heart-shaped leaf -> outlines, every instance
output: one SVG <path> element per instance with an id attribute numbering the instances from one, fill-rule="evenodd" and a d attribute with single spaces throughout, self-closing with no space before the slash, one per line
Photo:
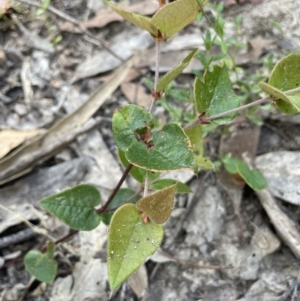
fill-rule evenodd
<path id="1" fill-rule="evenodd" d="M 206 70 L 204 76 L 204 80 L 203 82 L 197 77 L 194 84 L 194 97 L 196 104 L 197 109 L 200 114 L 206 112 L 207 117 L 211 116 L 233 109 L 237 108 L 239 105 L 239 99 L 235 94 L 231 84 L 230 79 L 226 67 L 215 66 L 212 72 Z M 215 123 L 222 124 L 232 120 L 236 116 L 236 112 L 225 117 L 218 118 L 214 121 Z"/>
<path id="2" fill-rule="evenodd" d="M 203 157 L 204 151 L 203 140 L 202 129 L 202 125 L 198 125 L 186 130 L 185 131 L 191 142 L 194 155 L 197 166 L 199 169 L 210 170 L 214 168 L 212 162 L 207 157 Z"/>
<path id="3" fill-rule="evenodd" d="M 164 90 L 170 82 L 172 82 L 183 70 L 189 63 L 194 56 L 198 50 L 199 49 L 194 49 L 188 56 L 183 59 L 183 61 L 174 68 L 167 73 L 162 77 L 159 79 L 156 90 L 158 92 L 160 92 Z"/>
<path id="4" fill-rule="evenodd" d="M 143 221 L 141 215 L 135 205 L 131 204 L 126 204 L 118 209 L 113 216 L 109 227 L 108 236 L 108 246 L 107 250 L 109 282 L 112 290 L 116 289 L 120 285 L 142 264 L 157 250 L 160 245 L 163 238 L 163 226 L 152 223 L 153 222 L 145 223 Z"/>
<path id="5" fill-rule="evenodd" d="M 135 142 L 131 144 L 125 154 L 128 161 L 135 166 L 152 171 L 165 171 L 185 169 L 190 169 L 195 170 L 195 164 L 190 141 L 182 129 L 179 125 L 170 123 L 164 126 L 162 130 L 156 133 L 153 138 L 153 146 L 149 147 L 144 143 L 140 142 Z"/>
<path id="6" fill-rule="evenodd" d="M 139 168 L 135 166 L 133 166 L 130 171 L 130 175 L 138 181 L 138 182 L 143 183 L 144 183 L 147 171 L 144 169 Z M 122 150 L 118 149 L 118 152 L 119 158 L 121 162 L 125 168 L 130 164 L 127 159 L 124 152 Z M 160 174 L 157 172 L 148 172 L 148 177 L 149 181 L 153 181 L 158 178 Z"/>
<path id="7" fill-rule="evenodd" d="M 154 223 L 159 224 L 163 224 L 167 221 L 171 214 L 173 208 L 174 202 L 175 193 L 177 188 L 177 182 L 176 184 L 168 187 L 146 196 L 137 202 L 136 207 L 147 215 Z"/>
<path id="8" fill-rule="evenodd" d="M 24 263 L 27 271 L 37 279 L 43 282 L 50 283 L 52 283 L 55 278 L 57 270 L 57 262 L 52 258 L 53 256 L 54 248 L 54 244 L 50 244 L 48 248 L 46 253 L 41 253 L 40 251 L 36 250 L 32 250 L 27 253 L 24 259 Z"/>
<path id="9" fill-rule="evenodd" d="M 197 0 L 176 0 L 166 5 L 157 11 L 155 15 L 152 17 L 151 22 L 155 27 L 159 29 L 160 33 L 167 39 L 178 32 L 194 20 L 199 12 L 201 11 L 201 7 Z M 208 1 L 200 1 L 203 7 Z"/>
<path id="10" fill-rule="evenodd" d="M 127 200 L 130 199 L 130 201 L 128 202 L 135 204 L 141 197 L 140 195 L 136 195 L 136 193 L 134 190 L 126 188 L 122 188 L 120 189 L 119 189 L 112 201 L 110 203 L 108 207 L 108 209 L 113 209 L 120 205 Z M 105 212 L 101 214 L 101 219 L 106 225 L 110 225 L 109 224 L 113 215 L 113 212 Z"/>
<path id="11" fill-rule="evenodd" d="M 113 133 L 115 142 L 119 149 L 124 151 L 134 142 L 138 140 L 138 135 L 147 133 L 148 127 L 153 127 L 152 120 L 152 115 L 142 108 L 136 105 L 130 104 L 119 110 L 113 115 L 112 124 Z"/>
<path id="12" fill-rule="evenodd" d="M 94 208 L 95 206 L 99 205 L 101 197 L 99 191 L 93 185 L 82 184 L 66 190 L 57 194 L 44 198 L 40 203 L 41 207 L 51 213 L 64 222 L 72 228 L 78 230 L 90 230 L 96 228 L 100 222 L 101 218 L 96 212 Z"/>
<path id="13" fill-rule="evenodd" d="M 277 107 L 284 113 L 288 114 L 292 114 L 296 113 L 300 111 L 300 91 L 290 93 L 289 91 L 300 87 L 300 53 L 295 53 L 289 55 L 278 62 L 274 68 L 271 74 L 268 84 L 261 82 L 259 84 L 260 88 L 275 99 Z"/>

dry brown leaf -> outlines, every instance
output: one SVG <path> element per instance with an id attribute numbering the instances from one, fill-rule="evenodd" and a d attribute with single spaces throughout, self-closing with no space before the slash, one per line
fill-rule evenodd
<path id="1" fill-rule="evenodd" d="M 266 49 L 269 46 L 273 43 L 274 43 L 274 41 L 269 39 L 264 39 L 260 37 L 258 37 L 248 41 L 248 55 L 251 62 L 256 62 Z"/>
<path id="2" fill-rule="evenodd" d="M 148 278 L 147 271 L 145 265 L 141 265 L 136 271 L 136 272 L 131 275 L 128 279 L 128 283 L 134 292 L 138 297 L 141 297 L 145 292 L 148 288 Z"/>
<path id="3" fill-rule="evenodd" d="M 37 130 L 25 131 L 9 129 L 7 130 L 1 130 L 0 133 L 0 146 L 1 144 L 0 153 L 0 158 L 2 158 L 12 150 L 21 144 L 27 139 L 31 138 L 37 135 L 41 130 Z"/>
<path id="4" fill-rule="evenodd" d="M 62 146 L 64 143 L 64 137 L 76 130 L 86 123 L 112 93 L 122 82 L 131 68 L 135 58 L 132 58 L 115 72 L 113 78 L 104 84 L 84 103 L 73 112 L 60 120 L 47 131 L 43 134 L 33 139 L 22 147 L 18 149 L 5 159 L 0 160 L 0 181 L 5 182 L 9 181 L 10 178 L 14 178 L 25 170 L 31 168 L 44 158 L 52 155 L 58 150 L 59 146 L 54 151 L 50 146 L 56 144 L 60 141 Z M 43 153 L 44 149 L 49 149 L 48 154 Z M 43 154 L 43 158 L 41 158 L 41 152 Z"/>
<path id="5" fill-rule="evenodd" d="M 128 83 L 122 83 L 121 86 L 121 90 L 122 92 L 131 103 L 137 104 L 143 107 L 144 107 L 148 106 L 151 102 L 151 96 L 150 94 L 146 92 L 146 88 L 142 85 L 140 84 L 132 83 L 126 82 Z"/>

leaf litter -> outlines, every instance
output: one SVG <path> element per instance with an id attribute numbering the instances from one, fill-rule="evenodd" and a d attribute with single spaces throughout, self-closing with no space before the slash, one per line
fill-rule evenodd
<path id="1" fill-rule="evenodd" d="M 231 202 L 212 176 L 197 203 L 184 223 L 186 234 L 178 237 L 176 243 L 168 244 L 172 239 L 172 234 L 179 217 L 173 214 L 166 224 L 164 250 L 176 257 L 191 261 L 197 264 L 213 264 L 234 267 L 222 271 L 222 277 L 215 271 L 190 267 L 178 262 L 167 262 L 148 275 L 149 285 L 144 298 L 155 301 L 170 299 L 183 300 L 194 298 L 205 300 L 231 300 L 248 301 L 256 299 L 263 300 L 277 300 L 279 296 L 290 289 L 289 284 L 298 278 L 298 268 L 292 264 L 296 258 L 288 258 L 283 251 L 286 247 L 279 243 L 278 236 L 297 257 L 297 241 L 285 240 L 289 234 L 281 231 L 286 228 L 297 235 L 298 224 L 297 171 L 296 165 L 298 145 L 285 142 L 288 153 L 274 153 L 274 149 L 254 161 L 269 181 L 269 190 L 278 199 L 267 204 L 262 201 L 263 206 L 248 192 L 243 196 L 241 187 L 237 188 L 244 241 L 240 239 L 241 227 Z M 15 26 L 5 33 L 4 45 L 0 59 L 1 68 L 0 107 L 0 124 L 2 131 L 26 131 L 34 133 L 42 128 L 47 129 L 76 107 L 71 99 L 61 98 L 61 93 L 73 80 L 73 87 L 77 93 L 78 99 L 85 99 L 93 93 L 92 84 L 99 80 L 92 77 L 114 69 L 122 64 L 119 60 L 108 58 L 107 52 L 97 46 L 85 36 L 75 31 L 70 36 L 64 28 L 64 19 L 46 12 L 33 22 L 16 12 Z M 58 222 L 38 211 L 32 209 L 43 197 L 82 182 L 95 184 L 101 191 L 103 197 L 107 196 L 121 174 L 120 168 L 111 154 L 113 148 L 108 148 L 110 122 L 103 122 L 100 128 L 78 139 L 66 150 L 53 158 L 21 178 L 0 188 L 0 203 L 10 209 L 18 208 L 23 211 L 25 220 L 39 221 L 52 231 L 67 231 Z M 46 291 L 28 291 L 24 300 L 63 300 L 108 299 L 105 245 L 107 228 L 101 223 L 98 229 L 74 237 L 62 253 L 67 258 L 79 256 L 81 260 L 72 261 L 73 273 L 66 276 L 58 277 L 53 286 L 49 286 Z M 137 50 L 141 49 L 139 66 L 153 70 L 153 53 L 151 40 L 114 16 L 106 15 L 107 8 L 101 9 L 97 15 L 92 11 L 84 11 L 85 5 L 78 0 L 70 5 L 66 1 L 54 5 L 64 14 L 70 13 L 83 26 L 90 29 L 103 28 L 96 33 L 106 38 L 112 50 L 123 49 L 125 60 Z M 285 7 L 277 7 L 273 1 L 264 1 L 256 6 L 251 6 L 243 13 L 245 21 L 243 31 L 256 50 L 236 61 L 246 62 L 255 61 L 265 51 L 269 50 L 268 41 L 260 41 L 258 46 L 251 40 L 259 31 L 272 40 L 274 52 L 279 37 L 269 32 L 271 20 L 282 20 L 282 27 L 286 35 L 284 39 L 280 38 L 283 47 L 289 47 L 297 30 L 294 23 L 287 20 L 295 14 L 297 20 L 299 9 L 293 1 L 288 1 Z M 203 50 L 198 23 L 194 23 L 190 28 L 169 41 L 163 48 L 161 72 L 168 71 L 183 59 L 191 48 L 198 47 Z M 18 267 L 21 278 L 13 278 L 17 273 L 14 264 L 9 262 L 9 268 L 2 269 L 5 276 L 0 280 L 0 298 L 17 299 L 26 285 L 31 283 L 23 268 Z M 101 113 L 111 117 L 113 111 L 133 97 L 116 91 L 100 109 Z M 0 222 L 3 236 L 10 236 L 15 233 L 19 218 L 10 217 L 7 225 L 4 218 Z M 187 211 L 195 194 L 175 199 L 175 209 L 182 213 Z M 130 3 L 128 9 L 133 10 L 135 5 L 140 7 L 138 13 L 152 14 L 152 3 L 142 1 L 136 4 Z M 28 240 L 0 250 L 2 256 L 21 246 L 28 251 L 32 246 Z M 4 139 L 7 153 L 28 139 L 36 139 L 21 135 L 13 144 Z M 140 286 L 129 281 L 137 295 L 147 288 L 145 270 L 139 275 L 144 278 Z M 278 173 L 280 182 L 289 179 L 285 185 L 296 182 L 283 192 L 271 181 Z M 264 139 L 259 142 L 258 153 L 267 153 L 268 151 L 261 152 L 263 143 L 276 148 L 278 137 L 274 140 Z M 58 25 L 57 31 L 50 32 L 43 24 L 56 18 Z M 189 174 L 182 181 L 189 181 L 194 192 L 200 182 Z M 201 70 L 201 64 L 195 59 L 185 71 L 190 73 L 192 69 Z M 133 293 L 127 286 L 122 286 L 122 293 L 128 298 L 134 298 Z M 55 44 L 52 37 L 60 34 L 64 35 L 61 43 Z M 266 220 L 265 213 L 277 228 L 275 233 Z M 19 76 L 22 65 L 25 71 L 29 71 L 22 81 Z M 214 138 L 208 137 L 212 153 L 214 152 Z M 295 220 L 292 224 L 284 212 L 288 212 Z M 111 300 L 121 300 L 118 290 Z M 109 169 L 111 182 L 103 176 Z M 127 48 L 126 41 L 132 37 L 132 46 Z M 283 127 L 288 121 L 278 121 L 278 127 Z M 145 265 L 149 274 L 153 261 Z M 247 281 L 249 285 L 237 284 L 240 279 Z M 286 131 L 291 133 L 295 126 L 291 124 Z M 231 139 L 221 143 L 232 145 Z M 31 210 L 22 209 L 29 203 Z M 74 124 L 69 124 L 66 128 L 70 131 Z M 262 136 L 268 127 L 262 126 Z M 39 243 L 39 235 L 32 241 Z M 30 66 L 23 64 L 29 58 Z M 4 210 L 0 210 L 1 217 L 5 215 Z M 105 14 L 106 18 L 98 19 Z M 94 144 L 101 145 L 98 149 Z M 271 32 L 276 31 L 273 26 Z"/>

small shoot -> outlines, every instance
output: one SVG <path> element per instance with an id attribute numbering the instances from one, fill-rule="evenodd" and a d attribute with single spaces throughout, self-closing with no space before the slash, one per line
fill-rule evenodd
<path id="1" fill-rule="evenodd" d="M 24 263 L 27 271 L 37 279 L 44 282 L 51 284 L 54 280 L 56 275 L 57 269 L 57 262 L 53 258 L 55 247 L 55 243 L 49 243 L 48 247 L 45 253 L 41 253 L 40 251 L 36 250 L 32 250 L 27 253 L 24 259 Z"/>

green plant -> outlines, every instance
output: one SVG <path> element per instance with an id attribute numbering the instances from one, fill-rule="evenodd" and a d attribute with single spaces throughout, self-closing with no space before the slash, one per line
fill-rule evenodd
<path id="1" fill-rule="evenodd" d="M 101 221 L 109 225 L 107 254 L 110 289 L 114 290 L 150 256 L 156 251 L 163 239 L 163 225 L 168 219 L 172 211 L 175 192 L 189 192 L 188 186 L 170 179 L 160 179 L 160 172 L 188 169 L 197 174 L 199 169 L 212 169 L 213 165 L 205 155 L 202 141 L 203 131 L 202 125 L 213 123 L 217 125 L 228 123 L 234 119 L 239 111 L 271 101 L 284 113 L 292 114 L 300 111 L 300 75 L 298 71 L 300 67 L 300 54 L 292 54 L 281 60 L 272 71 L 268 84 L 261 82 L 259 86 L 269 95 L 264 98 L 241 106 L 239 97 L 232 88 L 226 65 L 209 65 L 213 60 L 209 58 L 204 75 L 195 79 L 193 97 L 197 119 L 183 127 L 174 122 L 166 124 L 159 130 L 154 129 L 153 109 L 158 100 L 162 98 L 164 91 L 170 93 L 169 86 L 173 79 L 179 75 L 192 58 L 196 55 L 197 50 L 193 50 L 186 58 L 159 80 L 159 43 L 166 40 L 193 20 L 206 3 L 195 0 L 178 0 L 169 4 L 160 1 L 161 9 L 151 18 L 141 16 L 121 9 L 110 2 L 106 1 L 111 8 L 130 22 L 148 31 L 156 41 L 157 61 L 152 94 L 152 101 L 148 111 L 136 105 L 127 105 L 116 112 L 113 117 L 112 124 L 114 139 L 119 151 L 119 158 L 125 168 L 124 174 L 111 195 L 98 210 L 94 208 L 100 204 L 101 196 L 97 189 L 90 185 L 82 184 L 41 200 L 41 207 L 54 215 L 76 230 L 88 231 L 98 226 Z M 31 274 L 42 281 L 51 282 L 54 278 L 57 265 L 53 258 L 55 244 L 51 243 L 46 247 L 46 254 L 31 250 L 25 257 L 26 267 Z M 264 179 L 258 172 L 249 168 L 243 161 L 226 156 L 222 160 L 228 170 L 233 173 L 238 173 L 254 189 L 262 189 L 265 185 Z M 128 173 L 141 183 L 142 190 L 137 192 L 120 188 Z M 220 20 L 215 24 L 217 35 L 221 37 L 219 46 L 224 50 L 227 44 L 222 44 L 224 21 Z M 48 278 L 40 269 L 41 261 L 48 270 Z M 211 39 L 208 32 L 205 37 L 208 52 Z M 143 190 L 143 198 L 139 195 Z M 197 54 L 201 59 L 201 54 Z"/>

